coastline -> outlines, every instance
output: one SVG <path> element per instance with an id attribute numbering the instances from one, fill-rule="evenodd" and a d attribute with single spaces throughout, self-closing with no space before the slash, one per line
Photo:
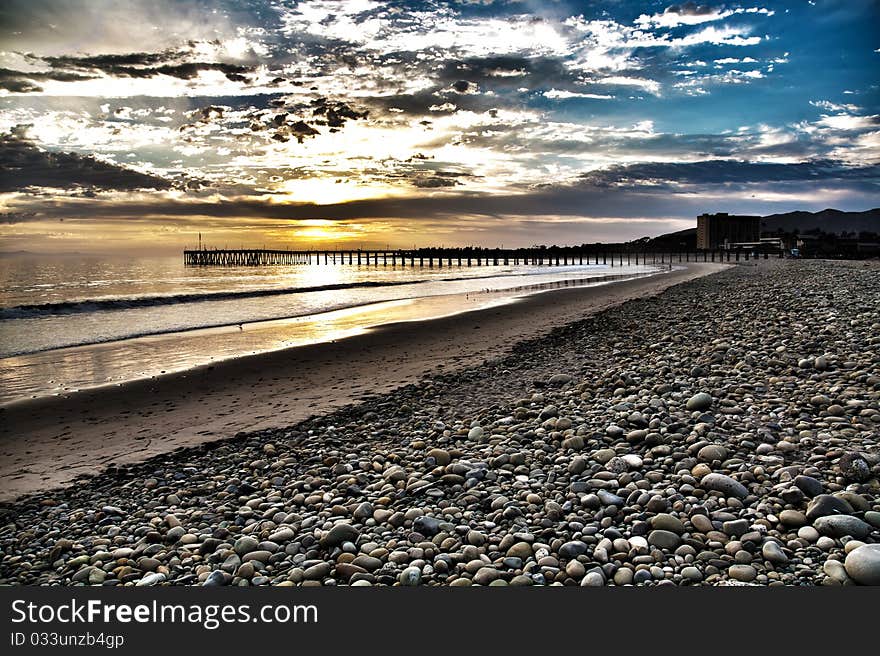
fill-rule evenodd
<path id="1" fill-rule="evenodd" d="M 0 410 L 0 481 L 0 500 L 9 501 L 21 495 L 68 485 L 79 475 L 95 475 L 109 466 L 129 464 L 178 449 L 232 437 L 239 432 L 290 426 L 302 420 L 417 381 L 429 373 L 447 373 L 505 355 L 513 345 L 632 299 L 657 294 L 669 287 L 728 267 L 720 264 L 692 263 L 669 272 L 589 287 L 543 291 L 506 304 L 423 321 L 388 323 L 337 341 L 297 347 L 227 360 L 189 370 L 109 387 L 87 389 L 60 397 L 46 397 L 13 403 Z"/>

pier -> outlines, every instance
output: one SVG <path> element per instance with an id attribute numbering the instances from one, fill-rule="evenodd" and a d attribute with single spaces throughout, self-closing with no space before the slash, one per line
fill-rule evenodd
<path id="1" fill-rule="evenodd" d="M 594 248 L 562 247 L 511 249 L 459 248 L 430 248 L 403 250 L 292 250 L 270 249 L 225 249 L 205 248 L 184 250 L 184 262 L 185 266 L 228 267 L 293 265 L 331 265 L 342 264 L 364 266 L 418 267 L 507 266 L 529 265 L 533 266 L 608 265 L 669 264 L 677 262 L 725 262 L 784 256 L 784 251 L 722 250 L 671 251 L 647 251 L 614 249 L 604 250 L 598 246 Z"/>

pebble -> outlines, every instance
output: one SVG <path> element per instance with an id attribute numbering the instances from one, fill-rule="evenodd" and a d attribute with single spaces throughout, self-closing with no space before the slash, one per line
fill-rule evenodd
<path id="1" fill-rule="evenodd" d="M 815 497 L 808 505 L 805 515 L 807 520 L 812 521 L 820 517 L 840 514 L 849 515 L 853 513 L 853 510 L 849 503 L 842 499 L 829 494 L 823 494 Z"/>
<path id="2" fill-rule="evenodd" d="M 406 586 L 419 586 L 421 579 L 421 570 L 417 567 L 412 566 L 404 569 L 400 574 L 398 578 L 401 585 Z"/>
<path id="3" fill-rule="evenodd" d="M 845 568 L 848 575 L 860 585 L 880 586 L 880 542 L 871 544 L 865 544 L 854 549 L 846 555 Z"/>
<path id="4" fill-rule="evenodd" d="M 687 401 L 686 408 L 689 411 L 700 411 L 707 410 L 712 407 L 713 400 L 712 396 L 704 392 L 701 392 L 694 395 Z"/>
<path id="5" fill-rule="evenodd" d="M 588 572 L 584 577 L 581 582 L 581 587 L 602 587 L 606 584 L 604 578 L 601 573 L 596 572 Z"/>
<path id="6" fill-rule="evenodd" d="M 820 516 L 813 524 L 819 533 L 825 535 L 833 537 L 841 537 L 848 536 L 860 539 L 866 538 L 871 533 L 871 526 L 856 517 L 847 515 Z"/>
<path id="7" fill-rule="evenodd" d="M 359 530 L 349 524 L 344 523 L 340 523 L 333 526 L 321 539 L 320 543 L 323 548 L 331 548 L 339 545 L 345 542 L 355 542 L 360 534 Z"/>
<path id="8" fill-rule="evenodd" d="M 647 536 L 648 543 L 661 549 L 673 550 L 681 544 L 681 538 L 676 534 L 667 530 L 654 530 Z"/>
<path id="9" fill-rule="evenodd" d="M 728 571 L 728 575 L 735 580 L 742 582 L 752 582 L 757 576 L 757 571 L 752 565 L 738 564 L 729 566 Z"/>
<path id="10" fill-rule="evenodd" d="M 770 540 L 762 544 L 762 556 L 767 561 L 776 564 L 784 564 L 788 562 L 788 557 L 777 542 Z"/>
<path id="11" fill-rule="evenodd" d="M 661 529 L 666 531 L 670 531 L 674 533 L 680 534 L 685 532 L 685 526 L 681 520 L 667 513 L 661 513 L 651 518 L 650 522 L 652 527 L 656 529 Z"/>
<path id="12" fill-rule="evenodd" d="M 748 496 L 748 489 L 743 485 L 729 476 L 718 473 L 712 473 L 707 475 L 700 480 L 700 486 L 706 489 L 717 491 L 729 497 L 744 498 Z"/>
<path id="13" fill-rule="evenodd" d="M 148 586 L 154 586 L 160 584 L 166 580 L 166 575 L 163 573 L 150 573 L 137 581 L 135 585 L 139 587 Z"/>

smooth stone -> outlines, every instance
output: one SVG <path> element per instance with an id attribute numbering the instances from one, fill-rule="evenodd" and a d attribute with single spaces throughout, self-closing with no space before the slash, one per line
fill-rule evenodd
<path id="1" fill-rule="evenodd" d="M 748 489 L 743 485 L 729 476 L 717 473 L 712 473 L 703 477 L 700 481 L 700 486 L 706 489 L 720 492 L 728 497 L 745 498 L 748 494 Z"/>
<path id="2" fill-rule="evenodd" d="M 346 542 L 356 542 L 360 534 L 359 530 L 349 524 L 341 523 L 333 526 L 320 540 L 320 546 L 326 549 L 334 547 Z"/>
<path id="3" fill-rule="evenodd" d="M 616 457 L 616 452 L 612 449 L 600 449 L 593 453 L 593 458 L 598 462 L 603 465 L 610 461 L 612 458 Z"/>
<path id="4" fill-rule="evenodd" d="M 839 561 L 829 559 L 824 562 L 823 567 L 823 572 L 829 577 L 841 584 L 848 583 L 850 578 L 843 563 Z"/>
<path id="5" fill-rule="evenodd" d="M 289 527 L 284 527 L 272 533 L 269 537 L 269 541 L 277 543 L 286 542 L 294 538 L 296 533 Z"/>
<path id="6" fill-rule="evenodd" d="M 658 495 L 653 495 L 648 501 L 645 507 L 649 512 L 656 513 L 665 513 L 668 509 L 668 502 L 662 497 Z"/>
<path id="7" fill-rule="evenodd" d="M 676 549 L 681 543 L 681 539 L 677 534 L 667 530 L 654 530 L 647 536 L 648 543 L 661 549 L 665 549 L 670 551 Z"/>
<path id="8" fill-rule="evenodd" d="M 368 555 L 360 554 L 352 562 L 353 565 L 360 567 L 367 571 L 372 572 L 382 567 L 383 562 L 379 559 Z"/>
<path id="9" fill-rule="evenodd" d="M 699 569 L 693 566 L 687 566 L 682 569 L 681 572 L 682 577 L 688 580 L 694 582 L 698 582 L 703 580 L 703 576 Z"/>
<path id="10" fill-rule="evenodd" d="M 850 536 L 859 539 L 866 538 L 871 532 L 871 526 L 865 522 L 853 516 L 847 515 L 833 515 L 820 517 L 813 522 L 813 525 L 821 534 L 833 537 L 838 537 Z"/>
<path id="11" fill-rule="evenodd" d="M 302 576 L 308 580 L 321 580 L 325 578 L 330 574 L 331 566 L 329 562 L 321 562 L 306 568 Z"/>
<path id="12" fill-rule="evenodd" d="M 562 448 L 565 449 L 578 450 L 584 448 L 584 439 L 581 435 L 576 435 L 565 439 L 562 442 Z"/>
<path id="13" fill-rule="evenodd" d="M 588 460 L 581 456 L 575 456 L 571 461 L 568 466 L 569 473 L 577 475 L 584 472 L 588 465 Z"/>
<path id="14" fill-rule="evenodd" d="M 578 581 L 582 579 L 586 572 L 586 570 L 583 564 L 576 560 L 573 560 L 568 562 L 565 568 L 566 574 L 572 578 Z"/>
<path id="15" fill-rule="evenodd" d="M 257 550 L 244 555 L 242 558 L 242 562 L 259 561 L 257 562 L 266 563 L 271 557 L 271 552 L 264 550 Z"/>
<path id="16" fill-rule="evenodd" d="M 737 520 L 723 521 L 722 528 L 723 532 L 731 536 L 739 538 L 746 534 L 749 528 L 749 522 L 744 519 L 735 519 Z"/>
<path id="17" fill-rule="evenodd" d="M 439 533 L 441 521 L 434 517 L 424 515 L 416 518 L 413 522 L 413 530 L 428 537 L 432 537 Z"/>
<path id="18" fill-rule="evenodd" d="M 876 528 L 880 528 L 880 512 L 874 511 L 869 511 L 864 513 L 864 517 L 865 521 L 872 525 L 872 526 Z"/>
<path id="19" fill-rule="evenodd" d="M 410 566 L 403 570 L 398 577 L 398 580 L 402 586 L 418 586 L 420 583 L 422 574 L 420 569 L 414 566 Z"/>
<path id="20" fill-rule="evenodd" d="M 253 577 L 256 572 L 255 567 L 252 562 L 245 562 L 240 565 L 235 572 L 235 576 L 245 579 L 249 579 Z"/>
<path id="21" fill-rule="evenodd" d="M 614 584 L 620 586 L 632 584 L 634 576 L 633 570 L 626 567 L 620 567 L 615 573 L 613 577 Z"/>
<path id="22" fill-rule="evenodd" d="M 697 455 L 698 459 L 704 462 L 710 463 L 714 461 L 723 461 L 727 459 L 728 452 L 723 446 L 711 444 L 703 447 L 698 451 Z"/>
<path id="23" fill-rule="evenodd" d="M 533 555 L 533 551 L 532 547 L 529 543 L 521 541 L 516 543 L 509 548 L 506 553 L 506 557 L 511 557 L 518 558 L 525 561 Z"/>
<path id="24" fill-rule="evenodd" d="M 479 585 L 489 585 L 499 577 L 499 573 L 494 567 L 482 567 L 473 575 L 473 582 Z"/>
<path id="25" fill-rule="evenodd" d="M 788 558 L 778 543 L 772 540 L 769 540 L 762 545 L 762 555 L 765 560 L 775 564 L 783 564 L 788 562 Z"/>
<path id="26" fill-rule="evenodd" d="M 468 433 L 468 439 L 474 441 L 482 439 L 484 432 L 483 427 L 477 426 L 470 429 Z"/>
<path id="27" fill-rule="evenodd" d="M 845 560 L 845 568 L 848 575 L 861 585 L 880 586 L 880 543 L 862 545 L 848 553 Z"/>
<path id="28" fill-rule="evenodd" d="M 752 582 L 757 576 L 757 571 L 752 565 L 738 564 L 729 566 L 728 575 L 735 580 L 742 582 Z"/>
<path id="29" fill-rule="evenodd" d="M 203 587 L 209 587 L 222 586 L 226 584 L 226 576 L 222 570 L 213 570 L 208 576 L 203 583 Z"/>
<path id="30" fill-rule="evenodd" d="M 694 395 L 686 402 L 686 409 L 689 411 L 702 411 L 707 410 L 712 407 L 713 400 L 712 396 L 705 392 L 701 392 Z"/>
<path id="31" fill-rule="evenodd" d="M 256 550 L 260 542 L 255 538 L 251 536 L 241 536 L 235 542 L 233 548 L 236 554 L 243 556 L 248 553 Z"/>
<path id="32" fill-rule="evenodd" d="M 652 528 L 661 530 L 670 531 L 677 534 L 681 534 L 685 532 L 685 527 L 682 521 L 676 517 L 667 513 L 661 513 L 649 519 L 652 527 Z"/>
<path id="33" fill-rule="evenodd" d="M 559 556 L 570 560 L 586 553 L 588 549 L 588 545 L 581 541 L 570 541 L 563 544 L 559 549 Z"/>
<path id="34" fill-rule="evenodd" d="M 443 449 L 437 448 L 433 448 L 426 453 L 427 457 L 435 458 L 434 459 L 437 465 L 442 466 L 446 466 L 451 462 L 451 458 L 449 452 Z"/>
<path id="35" fill-rule="evenodd" d="M 818 480 L 812 477 L 804 475 L 797 475 L 794 480 L 794 485 L 800 489 L 806 496 L 814 497 L 822 494 L 824 488 L 822 483 Z"/>
<path id="36" fill-rule="evenodd" d="M 146 575 L 135 583 L 136 587 L 150 586 L 154 586 L 165 581 L 167 576 L 163 573 L 155 573 L 155 572 Z"/>
<path id="37" fill-rule="evenodd" d="M 602 587 L 606 584 L 603 577 L 600 573 L 593 571 L 587 573 L 584 577 L 581 582 L 581 587 Z"/>
<path id="38" fill-rule="evenodd" d="M 780 512 L 779 519 L 783 525 L 791 527 L 803 527 L 807 522 L 805 515 L 800 511 L 789 509 L 787 509 Z"/>
<path id="39" fill-rule="evenodd" d="M 803 526 L 797 530 L 797 535 L 798 537 L 809 542 L 815 542 L 820 538 L 819 534 L 817 530 L 811 526 Z"/>
<path id="40" fill-rule="evenodd" d="M 603 505 L 614 505 L 619 508 L 625 505 L 625 499 L 606 490 L 600 490 L 596 493 Z"/>
<path id="41" fill-rule="evenodd" d="M 808 505 L 805 515 L 807 520 L 811 522 L 819 517 L 837 515 L 852 515 L 853 509 L 849 503 L 843 499 L 827 494 L 817 495 Z"/>
<path id="42" fill-rule="evenodd" d="M 690 517 L 691 523 L 696 530 L 702 533 L 707 533 L 714 530 L 714 527 L 709 517 L 701 514 L 695 514 Z"/>

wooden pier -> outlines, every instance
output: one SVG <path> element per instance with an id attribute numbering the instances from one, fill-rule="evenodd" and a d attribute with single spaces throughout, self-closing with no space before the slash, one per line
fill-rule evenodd
<path id="1" fill-rule="evenodd" d="M 432 248 L 403 250 L 333 250 L 221 249 L 202 248 L 184 251 L 184 265 L 189 266 L 214 267 L 238 267 L 292 265 L 329 265 L 342 264 L 364 266 L 418 267 L 507 266 L 529 265 L 534 266 L 615 265 L 662 264 L 680 262 L 725 262 L 784 256 L 782 251 L 717 250 L 677 251 L 602 250 L 598 248 L 568 247 L 504 249 L 465 248 L 451 249 Z"/>

